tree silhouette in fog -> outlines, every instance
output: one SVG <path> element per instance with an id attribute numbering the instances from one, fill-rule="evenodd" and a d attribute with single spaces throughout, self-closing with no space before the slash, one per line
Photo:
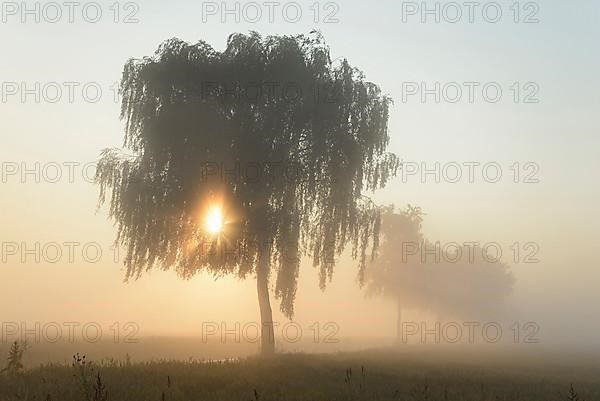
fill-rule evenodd
<path id="1" fill-rule="evenodd" d="M 501 310 L 506 297 L 511 293 L 514 282 L 514 278 L 508 265 L 474 244 L 463 244 L 456 246 L 449 246 L 444 250 L 442 245 L 426 240 L 423 235 L 421 229 L 423 214 L 420 208 L 410 206 L 405 210 L 396 211 L 392 206 L 383 208 L 381 228 L 381 240 L 378 257 L 368 265 L 366 277 L 368 295 L 381 295 L 395 301 L 398 309 L 397 324 L 398 336 L 401 337 L 402 309 L 422 310 L 442 317 L 477 318 Z"/>
<path id="2" fill-rule="evenodd" d="M 121 84 L 122 102 L 121 117 L 125 123 L 124 147 L 132 153 L 126 156 L 120 149 L 105 149 L 99 160 L 96 179 L 100 186 L 99 205 L 110 199 L 109 215 L 118 227 L 117 242 L 126 248 L 126 278 L 137 278 L 152 267 L 173 268 L 184 279 L 206 270 L 218 277 L 231 274 L 244 278 L 256 274 L 261 321 L 262 353 L 274 352 L 272 314 L 268 292 L 272 283 L 283 314 L 293 317 L 300 257 L 308 254 L 319 271 L 322 290 L 333 275 L 334 256 L 340 254 L 346 245 L 351 245 L 362 279 L 369 247 L 377 248 L 380 212 L 363 193 L 382 187 L 399 167 L 398 159 L 385 151 L 388 143 L 388 110 L 391 100 L 346 61 L 332 63 L 328 47 L 319 33 L 309 36 L 261 36 L 253 32 L 248 35 L 232 33 L 222 53 L 202 41 L 193 45 L 174 38 L 162 43 L 153 57 L 131 60 L 125 65 Z M 220 205 L 225 221 L 224 229 L 217 233 L 206 231 L 203 219 L 213 205 Z"/>

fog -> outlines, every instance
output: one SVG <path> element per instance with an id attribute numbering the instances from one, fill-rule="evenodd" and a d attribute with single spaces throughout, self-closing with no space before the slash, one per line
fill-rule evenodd
<path id="1" fill-rule="evenodd" d="M 508 16 L 499 23 L 420 24 L 418 17 L 400 25 L 401 3 L 349 1 L 339 5 L 339 23 L 316 24 L 331 49 L 331 59 L 346 58 L 394 100 L 389 112 L 389 148 L 404 163 L 385 188 L 366 194 L 378 205 L 395 205 L 397 212 L 412 204 L 424 212 L 419 236 L 409 241 L 427 241 L 443 260 L 428 271 L 402 262 L 403 241 L 383 231 L 378 253 L 401 275 L 384 276 L 384 285 L 396 284 L 399 295 L 392 296 L 370 285 L 381 259 L 368 260 L 363 283 L 350 247 L 339 255 L 325 289 L 320 288 L 322 274 L 308 255 L 301 260 L 292 321 L 281 311 L 273 277 L 269 285 L 278 351 L 334 352 L 394 348 L 419 356 L 429 352 L 454 361 L 487 349 L 500 360 L 505 349 L 519 355 L 550 353 L 559 360 L 571 351 L 594 355 L 600 350 L 600 276 L 595 240 L 600 229 L 598 179 L 600 59 L 597 49 L 599 7 L 592 0 L 575 3 L 542 2 L 541 24 L 514 24 Z M 0 68 L 4 81 L 16 83 L 20 93 L 9 95 L 9 86 L 3 85 L 0 160 L 0 241 L 2 245 L 0 281 L 1 354 L 5 355 L 12 340 L 26 338 L 33 349 L 28 363 L 66 360 L 79 349 L 102 355 L 100 344 L 113 341 L 106 352 L 121 358 L 128 352 L 137 360 L 156 358 L 194 359 L 248 356 L 258 352 L 257 331 L 260 321 L 255 274 L 243 279 L 229 275 L 217 278 L 204 271 L 184 281 L 173 270 L 154 269 L 126 282 L 126 249 L 113 245 L 118 229 L 108 217 L 109 205 L 98 207 L 98 186 L 94 183 L 95 165 L 103 148 L 122 146 L 124 129 L 113 85 L 120 80 L 125 61 L 153 54 L 160 42 L 175 36 L 191 43 L 201 39 L 222 51 L 231 32 L 271 34 L 307 34 L 316 26 L 309 16 L 292 25 L 283 19 L 223 23 L 215 16 L 201 23 L 201 2 L 141 3 L 138 24 L 114 24 L 108 17 L 97 24 L 3 23 L 0 32 L 6 38 Z M 40 88 L 39 95 L 22 95 L 21 82 L 34 89 L 36 83 L 95 83 L 103 93 L 94 103 L 77 91 L 73 102 L 65 95 L 51 103 Z M 491 252 L 498 262 L 462 265 L 443 262 L 448 244 L 470 245 Z M 449 101 L 435 84 L 460 83 L 464 97 L 458 102 Z M 487 101 L 480 88 L 493 81 L 504 93 L 499 102 Z M 178 338 L 184 345 L 197 341 L 197 347 L 156 345 L 157 338 Z M 468 101 L 466 82 L 478 82 L 474 101 Z M 514 101 L 516 82 L 521 96 L 530 95 L 539 102 Z M 423 96 L 421 82 L 434 93 Z M 454 341 L 456 327 L 462 330 L 460 340 Z M 50 342 L 59 326 L 59 342 Z M 398 296 L 403 312 L 398 322 Z M 309 2 L 300 2 L 307 11 Z"/>

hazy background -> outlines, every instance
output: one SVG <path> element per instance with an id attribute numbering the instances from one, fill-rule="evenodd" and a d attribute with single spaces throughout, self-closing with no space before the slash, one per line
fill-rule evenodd
<path id="1" fill-rule="evenodd" d="M 0 182 L 0 243 L 73 242 L 101 244 L 103 255 L 98 264 L 84 261 L 78 246 L 73 264 L 64 253 L 61 262 L 55 264 L 30 260 L 22 264 L 17 255 L 0 264 L 0 320 L 4 322 L 98 322 L 106 332 L 113 322 L 136 322 L 140 337 L 155 335 L 200 335 L 202 322 L 246 322 L 259 320 L 255 280 L 222 279 L 216 282 L 204 275 L 185 283 L 172 272 L 154 271 L 135 282 L 123 283 L 124 273 L 109 249 L 116 233 L 103 208 L 96 215 L 97 187 L 83 179 L 82 165 L 96 160 L 102 148 L 122 145 L 123 127 L 118 118 L 120 106 L 109 89 L 119 78 L 126 59 L 151 55 L 161 41 L 175 36 L 191 42 L 201 39 L 222 50 L 230 33 L 255 30 L 263 34 L 298 34 L 320 29 L 331 48 L 333 58 L 346 57 L 395 100 L 390 117 L 391 150 L 410 163 L 495 162 L 502 166 L 503 176 L 499 183 L 487 183 L 476 168 L 475 183 L 420 182 L 419 176 L 396 179 L 374 197 L 379 203 L 422 206 L 426 213 L 423 231 L 431 240 L 495 242 L 500 243 L 517 279 L 508 320 L 538 323 L 540 343 L 548 347 L 599 346 L 600 274 L 598 269 L 600 118 L 600 54 L 598 50 L 600 5 L 597 1 L 539 1 L 539 24 L 514 23 L 508 9 L 513 1 L 500 1 L 505 14 L 499 24 L 486 23 L 477 12 L 475 22 L 442 23 L 421 23 L 417 15 L 402 23 L 401 1 L 364 2 L 355 0 L 339 2 L 338 24 L 315 23 L 308 11 L 312 1 L 300 2 L 305 15 L 298 23 L 288 23 L 276 12 L 275 22 L 235 23 L 231 16 L 225 24 L 215 15 L 203 24 L 201 1 L 142 1 L 135 24 L 114 23 L 107 9 L 113 2 L 100 2 L 105 14 L 98 24 L 85 23 L 78 13 L 74 23 L 22 22 L 16 16 L 0 24 L 2 40 L 0 71 L 3 82 L 42 82 L 98 82 L 104 91 L 100 102 L 86 103 L 77 89 L 73 104 L 65 98 L 54 104 L 11 96 L 0 108 L 0 161 L 20 164 L 80 162 L 71 184 L 64 166 L 60 183 L 37 183 L 30 174 L 24 184 L 19 173 Z M 295 317 L 303 329 L 315 322 L 337 322 L 340 336 L 395 336 L 395 306 L 378 299 L 366 299 L 356 284 L 356 264 L 345 257 L 337 267 L 333 282 L 324 294 L 318 288 L 318 276 L 307 261 L 301 271 Z M 435 103 L 430 96 L 425 104 L 416 96 L 402 103 L 402 82 L 420 82 L 499 82 L 505 93 L 496 104 L 486 103 L 477 90 L 475 102 Z M 539 244 L 538 264 L 514 263 L 507 247 L 514 242 Z M 515 82 L 536 82 L 540 88 L 537 104 L 514 103 L 509 88 Z M 538 184 L 513 183 L 511 164 L 538 163 Z M 432 319 L 417 312 L 408 312 L 407 320 Z"/>

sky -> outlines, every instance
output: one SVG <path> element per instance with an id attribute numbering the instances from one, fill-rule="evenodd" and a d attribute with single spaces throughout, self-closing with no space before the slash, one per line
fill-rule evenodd
<path id="1" fill-rule="evenodd" d="M 69 23 L 68 8 L 59 2 L 62 18 L 53 24 L 54 10 L 39 3 L 32 15 L 23 12 L 21 3 L 2 3 L 0 74 L 2 78 L 1 132 L 0 240 L 4 249 L 0 263 L 0 314 L 3 322 L 97 322 L 106 329 L 113 323 L 137 322 L 140 335 L 200 335 L 201 322 L 246 322 L 258 320 L 255 281 L 226 278 L 216 281 L 205 275 L 183 282 L 172 272 L 153 271 L 137 281 L 123 283 L 124 273 L 111 247 L 116 234 L 105 208 L 96 209 L 98 189 L 91 181 L 94 162 L 103 148 L 121 146 L 124 132 L 114 91 L 126 60 L 151 55 L 162 41 L 175 37 L 191 42 L 202 40 L 222 50 L 230 33 L 297 34 L 320 30 L 331 49 L 332 58 L 346 58 L 394 100 L 389 119 L 390 148 L 413 170 L 406 170 L 373 196 L 379 204 L 418 205 L 426 212 L 423 231 L 432 241 L 498 243 L 517 280 L 512 300 L 514 321 L 540 323 L 540 337 L 549 344 L 597 342 L 600 284 L 596 242 L 599 229 L 600 127 L 600 55 L 598 48 L 600 5 L 597 1 L 480 2 L 469 21 L 469 9 L 459 2 L 462 17 L 453 24 L 457 3 L 439 2 L 439 23 L 433 14 L 422 14 L 423 3 L 432 11 L 437 2 L 359 1 L 320 2 L 308 1 L 277 4 L 270 22 L 265 3 L 239 3 L 239 22 L 233 14 L 224 14 L 222 2 L 160 1 L 79 3 Z M 395 307 L 379 299 L 367 299 L 357 285 L 355 263 L 344 257 L 324 294 L 318 288 L 318 274 L 307 261 L 302 267 L 295 316 L 304 328 L 315 322 L 337 322 L 342 336 L 393 336 L 395 328 Z M 61 243 L 62 258 L 55 264 L 40 250 L 50 243 Z M 523 263 L 523 256 L 535 248 L 537 263 Z M 22 244 L 40 249 L 22 260 Z M 76 242 L 73 262 L 68 260 L 66 243 Z M 22 98 L 22 83 L 35 92 L 36 83 L 43 89 Z M 263 13 L 256 23 L 249 21 L 256 4 Z M 52 83 L 57 83 L 63 93 L 55 103 Z M 438 162 L 440 175 L 420 175 L 424 169 L 435 170 Z M 18 255 L 7 255 L 12 243 L 20 244 Z M 66 82 L 74 83 L 74 99 L 70 101 Z M 475 163 L 472 183 L 468 178 L 469 168 L 463 163 Z M 91 22 L 98 7 L 103 12 L 96 24 Z M 453 184 L 457 164 L 463 177 Z M 303 12 L 298 22 L 292 22 L 297 9 Z M 510 247 L 517 242 L 519 261 Z M 503 11 L 498 23 L 494 21 L 498 9 Z M 463 94 L 455 103 L 457 86 Z M 503 92 L 494 103 L 497 87 Z M 39 172 L 24 175 L 24 168 Z M 468 85 L 474 88 L 471 102 Z M 34 11 L 35 2 L 25 3 Z M 416 311 L 412 318 L 424 318 Z M 422 89 L 431 90 L 422 98 Z"/>

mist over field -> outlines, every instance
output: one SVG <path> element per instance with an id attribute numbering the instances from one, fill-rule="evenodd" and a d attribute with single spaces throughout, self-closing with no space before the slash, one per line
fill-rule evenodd
<path id="1" fill-rule="evenodd" d="M 598 1 L 470 2 L 310 2 L 207 2 L 142 0 L 133 2 L 0 2 L 0 34 L 5 38 L 0 59 L 0 228 L 0 400 L 400 400 L 458 400 L 600 401 L 600 270 L 595 252 L 599 229 L 600 55 L 597 51 L 600 11 Z"/>

